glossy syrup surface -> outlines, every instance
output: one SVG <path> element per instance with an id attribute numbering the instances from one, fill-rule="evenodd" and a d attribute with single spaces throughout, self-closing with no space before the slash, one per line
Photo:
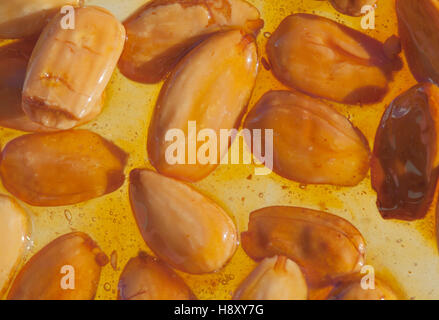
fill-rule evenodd
<path id="1" fill-rule="evenodd" d="M 367 263 L 374 266 L 377 273 L 403 292 L 406 298 L 421 299 L 439 299 L 439 260 L 435 244 L 434 213 L 431 209 L 425 220 L 414 222 L 386 221 L 381 218 L 376 206 L 376 193 L 371 189 L 370 175 L 355 188 L 345 188 L 326 186 L 302 185 L 282 178 L 273 173 L 268 176 L 255 176 L 253 165 L 222 165 L 208 177 L 193 186 L 219 203 L 233 218 L 240 232 L 247 230 L 248 214 L 253 210 L 272 205 L 291 205 L 326 211 L 340 216 L 350 221 L 361 231 L 368 245 Z M 111 258 L 113 263 L 103 268 L 97 299 L 115 299 L 117 295 L 117 284 L 123 268 L 129 259 L 136 256 L 139 250 L 149 251 L 138 230 L 128 200 L 128 180 L 118 191 L 103 197 L 72 206 L 47 208 L 29 207 L 33 223 L 32 247 L 27 255 L 26 259 L 56 237 L 74 230 L 87 232 Z M 117 144 L 130 155 L 125 172 L 127 176 L 132 169 L 140 167 L 150 167 L 146 150 L 148 126 L 161 85 L 145 85 L 128 80 L 116 71 L 107 89 L 104 111 L 96 120 L 82 127 L 92 130 Z M 325 16 L 361 31 L 360 18 L 354 18 L 338 14 L 327 1 L 309 0 L 250 0 L 261 12 L 266 24 L 258 39 L 261 57 L 266 57 L 265 48 L 267 37 L 285 17 L 292 13 L 305 12 Z M 181 274 L 199 299 L 230 299 L 233 292 L 255 265 L 240 247 L 226 268 L 215 274 L 196 276 Z M 372 148 L 376 130 L 386 106 L 398 95 L 416 83 L 405 65 L 403 70 L 397 73 L 384 100 L 378 104 L 363 106 L 350 106 L 330 103 L 340 112 L 346 116 L 364 133 Z M 380 0 L 376 12 L 376 29 L 365 32 L 381 41 L 398 32 L 393 0 Z M 146 1 L 142 0 L 89 0 L 88 4 L 100 5 L 112 11 L 120 20 L 124 19 Z M 285 89 L 261 64 L 257 82 L 249 108 L 269 89 Z M 0 129 L 0 144 L 3 148 L 7 142 L 24 133 L 8 129 Z M 0 192 L 7 193 L 2 186 Z"/>

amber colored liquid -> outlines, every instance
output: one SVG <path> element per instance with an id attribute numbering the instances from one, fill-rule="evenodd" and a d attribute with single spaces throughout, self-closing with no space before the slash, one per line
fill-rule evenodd
<path id="1" fill-rule="evenodd" d="M 222 165 L 206 179 L 193 185 L 199 190 L 219 203 L 234 219 L 240 231 L 246 231 L 249 212 L 259 208 L 274 205 L 292 205 L 327 211 L 348 219 L 363 233 L 368 245 L 367 263 L 373 265 L 377 273 L 408 298 L 439 299 L 439 263 L 436 250 L 434 226 L 434 210 L 430 210 L 425 220 L 414 222 L 384 221 L 376 208 L 376 193 L 372 190 L 369 176 L 355 188 L 303 185 L 289 181 L 274 174 L 255 177 L 253 165 Z M 109 256 L 115 251 L 117 265 L 115 270 L 110 264 L 103 268 L 97 299 L 116 299 L 119 276 L 126 262 L 141 250 L 150 252 L 140 235 L 130 208 L 126 181 L 122 188 L 106 196 L 73 206 L 50 208 L 29 207 L 33 222 L 32 247 L 28 253 L 26 259 L 56 237 L 74 230 L 84 231 L 92 236 Z M 145 85 L 128 80 L 116 71 L 106 92 L 105 110 L 97 119 L 83 127 L 92 130 L 113 141 L 130 154 L 125 174 L 136 168 L 150 166 L 147 160 L 146 143 L 149 123 L 161 85 Z M 326 1 L 308 0 L 248 0 L 258 7 L 266 24 L 258 40 L 261 57 L 265 57 L 266 34 L 274 31 L 283 18 L 293 13 L 304 12 L 326 16 L 361 31 L 360 18 L 352 18 L 337 13 Z M 232 260 L 224 269 L 214 274 L 204 275 L 182 275 L 199 299 L 230 299 L 234 290 L 256 264 L 239 248 Z M 406 67 L 397 73 L 384 100 L 376 105 L 358 106 L 332 104 L 338 111 L 345 115 L 364 133 L 372 147 L 377 127 L 385 108 L 397 95 L 414 85 L 415 81 Z M 393 0 L 380 0 L 376 12 L 376 29 L 364 32 L 382 41 L 398 32 Z M 141 5 L 145 0 L 93 0 L 88 3 L 101 5 L 111 10 L 122 19 Z M 249 109 L 268 90 L 285 88 L 262 65 Z M 8 141 L 24 133 L 8 129 L 0 129 L 0 144 L 2 148 Z"/>

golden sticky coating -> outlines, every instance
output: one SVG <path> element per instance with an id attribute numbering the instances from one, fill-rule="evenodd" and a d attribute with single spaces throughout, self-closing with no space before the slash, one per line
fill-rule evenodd
<path id="1" fill-rule="evenodd" d="M 129 260 L 120 277 L 119 284 L 119 289 L 118 296 L 119 300 L 196 300 L 195 296 L 183 280 L 171 269 L 165 264 L 141 251 L 138 256 Z"/>
<path id="2" fill-rule="evenodd" d="M 281 256 L 275 256 L 273 257 L 264 259 L 250 274 L 238 288 L 233 297 L 234 300 L 306 300 L 308 296 L 308 291 L 305 279 L 298 265 L 288 258 Z"/>
<path id="3" fill-rule="evenodd" d="M 127 40 L 124 51 L 119 63 L 119 68 L 124 75 L 133 80 L 148 83 L 155 83 L 163 80 L 185 54 L 209 35 L 220 30 L 235 28 L 243 29 L 250 33 L 257 34 L 263 26 L 263 22 L 258 11 L 255 7 L 243 0 L 155 0 L 148 3 L 124 22 L 127 32 Z"/>
<path id="4" fill-rule="evenodd" d="M 132 209 L 140 231 L 146 243 L 158 257 L 175 268 L 188 273 L 195 274 L 209 273 L 219 270 L 231 259 L 237 248 L 238 237 L 236 228 L 232 220 L 221 207 L 188 185 L 173 179 L 165 177 L 153 171 L 137 169 L 131 172 L 129 193 Z"/>
<path id="5" fill-rule="evenodd" d="M 127 155 L 115 145 L 96 134 L 85 130 L 78 130 L 53 133 L 39 133 L 22 136 L 13 140 L 7 144 L 2 153 L 2 160 L 0 166 L 0 173 L 5 188 L 19 199 L 35 206 L 59 206 L 78 203 L 87 200 L 98 197 L 116 190 L 123 184 L 125 178 L 123 172 L 126 162 Z"/>
<path id="6" fill-rule="evenodd" d="M 91 120 L 101 112 L 102 106 L 102 95 L 115 68 L 123 48 L 125 37 L 125 31 L 123 25 L 109 12 L 104 9 L 96 7 L 75 8 L 75 26 L 73 30 L 65 29 L 61 26 L 62 14 L 58 14 L 44 30 L 37 43 L 30 60 L 23 90 L 23 109 L 30 119 L 47 127 L 65 130 Z"/>
<path id="7" fill-rule="evenodd" d="M 309 284 L 317 287 L 326 285 L 338 277 L 359 271 L 364 263 L 365 255 L 365 242 L 359 231 L 346 220 L 334 215 L 325 212 L 295 207 L 278 206 L 264 208 L 251 213 L 248 231 L 242 234 L 242 245 L 247 254 L 256 261 L 275 255 L 283 255 L 296 262 L 303 270 Z"/>
<path id="8" fill-rule="evenodd" d="M 367 142 L 362 133 L 357 129 L 343 116 L 326 103 L 297 92 L 283 91 L 271 91 L 264 95 L 247 116 L 244 125 L 245 129 L 273 129 L 273 171 L 286 178 L 306 184 L 328 184 L 342 186 L 354 186 L 364 179 L 369 169 L 370 150 Z M 263 134 L 262 147 L 266 143 Z M 264 149 L 262 154 L 266 154 Z"/>

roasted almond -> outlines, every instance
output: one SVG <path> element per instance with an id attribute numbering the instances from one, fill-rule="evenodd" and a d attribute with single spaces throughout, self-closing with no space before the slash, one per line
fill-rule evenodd
<path id="1" fill-rule="evenodd" d="M 406 58 L 412 73 L 419 82 L 433 82 L 439 85 L 439 1 L 435 0 L 396 0 L 396 8 L 398 19 L 399 33 Z"/>
<path id="2" fill-rule="evenodd" d="M 17 41 L 0 47 L 0 99 L 2 106 L 0 109 L 0 126 L 28 132 L 49 131 L 52 129 L 43 126 L 30 120 L 25 114 L 22 108 L 22 91 L 28 62 L 36 41 L 36 39 L 26 39 Z"/>
<path id="3" fill-rule="evenodd" d="M 21 270 L 14 281 L 8 296 L 8 300 L 90 300 L 94 299 L 99 282 L 102 267 L 108 262 L 108 258 L 88 235 L 80 232 L 69 233 L 54 240 L 39 251 L 29 260 Z"/>
<path id="4" fill-rule="evenodd" d="M 138 257 L 133 258 L 129 260 L 122 273 L 119 282 L 119 289 L 118 296 L 119 300 L 196 300 L 195 296 L 180 276 L 177 274 L 165 264 L 141 251 Z"/>
<path id="5" fill-rule="evenodd" d="M 67 5 L 74 6 L 78 6 L 82 4 L 83 0 L 5 0 L 0 2 L 0 39 L 14 39 L 27 37 L 37 35 L 45 26 L 48 22 L 50 18 L 59 13 L 62 7 Z"/>
<path id="6" fill-rule="evenodd" d="M 309 14 L 294 14 L 284 19 L 268 41 L 266 49 L 275 76 L 286 85 L 312 95 L 339 102 L 351 104 L 364 103 L 372 103 L 380 101 L 388 91 L 388 83 L 392 78 L 392 71 L 399 69 L 402 65 L 400 59 L 396 57 L 390 59 L 386 54 L 382 43 L 364 34 L 323 17 Z"/>
<path id="7" fill-rule="evenodd" d="M 383 116 L 376 135 L 371 166 L 371 173 L 372 185 L 378 194 L 377 205 L 383 218 L 390 219 L 415 220 L 424 218 L 432 202 L 438 177 L 439 157 L 438 142 L 437 138 L 439 131 L 439 88 L 433 84 L 418 84 L 395 99 L 388 107 Z"/>
<path id="8" fill-rule="evenodd" d="M 250 33 L 257 34 L 263 26 L 263 22 L 258 11 L 254 6 L 243 0 L 154 0 L 145 5 L 124 22 L 127 33 L 127 41 L 119 65 L 121 72 L 130 79 L 146 83 L 154 83 L 163 80 L 185 54 L 209 35 L 220 30 L 231 28 L 243 29 Z"/>
<path id="9" fill-rule="evenodd" d="M 331 3 L 336 10 L 344 14 L 350 15 L 353 16 L 359 16 L 363 14 L 362 9 L 366 6 L 373 6 L 376 4 L 377 0 L 330 0 Z"/>
<path id="10" fill-rule="evenodd" d="M 361 132 L 357 129 L 344 117 L 324 102 L 297 92 L 281 91 L 272 91 L 265 94 L 247 116 L 243 126 L 251 132 L 256 129 L 273 129 L 273 171 L 286 178 L 306 184 L 327 184 L 343 186 L 354 186 L 364 179 L 368 171 L 370 151 L 367 141 Z M 262 146 L 266 146 L 264 137 L 262 137 Z M 265 154 L 264 148 L 261 154 Z"/>
<path id="11" fill-rule="evenodd" d="M 239 127 L 243 115 L 246 109 L 255 82 L 258 66 L 258 61 L 256 45 L 253 37 L 245 34 L 238 30 L 233 30 L 216 34 L 198 46 L 181 61 L 165 84 L 160 94 L 149 130 L 148 139 L 148 149 L 149 159 L 153 166 L 162 174 L 190 182 L 198 181 L 209 175 L 218 165 L 221 159 L 228 151 L 229 143 L 222 145 L 218 138 L 214 148 L 216 154 L 209 154 L 209 161 L 205 164 L 200 161 L 198 155 L 203 152 L 201 148 L 204 144 L 197 137 L 205 128 L 220 138 L 220 131 L 233 129 Z M 174 162 L 169 160 L 169 155 L 174 153 L 176 145 L 184 150 L 182 158 Z M 189 155 L 189 143 L 190 139 L 196 144 L 194 148 L 194 160 Z M 183 141 L 176 140 L 173 136 L 169 134 L 178 130 L 184 137 Z M 194 123 L 197 129 L 192 132 L 188 129 L 190 123 Z"/>
<path id="12" fill-rule="evenodd" d="M 248 230 L 242 234 L 242 244 L 245 251 L 250 257 L 258 261 L 274 255 L 283 255 L 296 262 L 303 270 L 310 284 L 314 286 L 320 286 L 331 282 L 338 277 L 347 274 L 358 272 L 364 262 L 365 254 L 365 243 L 359 231 L 347 221 L 337 216 L 328 213 L 302 208 L 277 206 L 264 208 L 251 213 Z"/>
<path id="13" fill-rule="evenodd" d="M 336 285 L 329 295 L 328 300 L 398 300 L 398 297 L 394 291 L 385 283 L 381 280 L 377 279 L 374 280 L 373 288 L 370 288 L 368 283 L 363 289 L 362 284 L 361 274 L 352 279 L 344 281 L 342 281 Z"/>
<path id="14" fill-rule="evenodd" d="M 273 257 L 264 259 L 250 274 L 238 288 L 233 298 L 235 300 L 306 300 L 308 293 L 307 285 L 303 274 L 297 264 L 285 257 L 281 256 L 275 256 Z"/>
<path id="15" fill-rule="evenodd" d="M 109 12 L 102 8 L 94 7 L 83 7 L 75 9 L 75 26 L 73 30 L 63 28 L 60 23 L 63 18 L 62 14 L 56 15 L 42 33 L 32 54 L 28 67 L 23 90 L 23 110 L 29 116 L 31 120 L 50 128 L 65 130 L 91 120 L 101 112 L 102 106 L 102 96 L 114 70 L 123 48 L 125 37 L 125 31 L 123 25 Z"/>
<path id="16" fill-rule="evenodd" d="M 237 247 L 238 236 L 234 223 L 224 210 L 214 202 L 184 183 L 168 178 L 149 170 L 136 169 L 131 172 L 129 192 L 132 209 L 140 231 L 146 243 L 158 257 L 175 268 L 188 273 L 199 274 L 213 272 L 222 268 L 232 257 Z"/>
<path id="17" fill-rule="evenodd" d="M 28 215 L 18 203 L 11 197 L 4 195 L 0 195 L 0 299 L 5 292 L 6 292 L 14 274 L 20 263 L 27 246 L 30 234 L 30 223 Z"/>
<path id="18" fill-rule="evenodd" d="M 21 136 L 8 143 L 3 150 L 0 166 L 0 174 L 4 185 L 7 190 L 21 200 L 36 206 L 58 206 L 79 203 L 115 191 L 124 183 L 124 168 L 127 156 L 123 151 L 113 144 L 96 134 L 86 130 L 77 130 L 54 133 L 38 133 Z"/>

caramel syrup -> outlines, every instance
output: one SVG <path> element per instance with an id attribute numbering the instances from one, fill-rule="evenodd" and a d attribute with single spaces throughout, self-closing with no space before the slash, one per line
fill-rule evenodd
<path id="1" fill-rule="evenodd" d="M 249 212 L 263 207 L 275 205 L 291 205 L 326 211 L 340 216 L 352 222 L 362 233 L 367 243 L 367 263 L 374 266 L 377 274 L 389 282 L 392 287 L 399 287 L 406 298 L 439 299 L 439 260 L 436 252 L 434 210 L 430 210 L 425 219 L 411 223 L 392 220 L 384 221 L 376 208 L 376 194 L 371 187 L 370 176 L 354 188 L 344 188 L 329 186 L 304 185 L 281 178 L 274 173 L 268 176 L 255 176 L 253 165 L 221 165 L 214 173 L 194 186 L 222 206 L 233 218 L 240 232 L 247 230 Z M 45 208 L 28 206 L 33 222 L 32 247 L 26 256 L 26 260 L 50 241 L 63 234 L 76 230 L 88 233 L 108 255 L 117 251 L 117 267 L 115 271 L 110 265 L 104 266 L 96 299 L 116 299 L 120 273 L 129 259 L 136 256 L 139 250 L 150 252 L 138 231 L 128 200 L 127 179 L 122 188 L 106 196 L 72 206 Z M 107 89 L 104 111 L 96 120 L 80 128 L 89 129 L 112 141 L 129 153 L 126 175 L 134 168 L 149 167 L 146 147 L 148 128 L 156 100 L 162 85 L 145 85 L 128 80 L 116 70 Z M 285 17 L 293 13 L 305 12 L 324 16 L 363 32 L 381 41 L 397 33 L 396 15 L 393 1 L 379 0 L 376 12 L 376 29 L 366 31 L 361 29 L 361 19 L 343 15 L 335 11 L 328 1 L 308 0 L 248 0 L 260 10 L 265 26 L 258 38 L 260 57 L 266 59 L 265 46 L 268 37 Z M 225 269 L 213 274 L 195 276 L 180 273 L 199 299 L 229 299 L 239 284 L 256 265 L 240 247 Z M 404 69 L 397 73 L 384 100 L 374 105 L 354 106 L 331 103 L 334 108 L 346 116 L 364 133 L 372 147 L 378 125 L 386 106 L 400 94 L 416 84 L 404 61 Z M 147 1 L 144 0 L 91 0 L 86 4 L 99 5 L 113 11 L 121 21 Z M 287 89 L 272 76 L 271 72 L 261 65 L 255 89 L 248 108 L 253 107 L 260 97 L 269 90 Z M 24 133 L 15 130 L 0 128 L 0 144 L 2 148 L 8 141 Z M 7 193 L 2 186 L 0 192 Z"/>

